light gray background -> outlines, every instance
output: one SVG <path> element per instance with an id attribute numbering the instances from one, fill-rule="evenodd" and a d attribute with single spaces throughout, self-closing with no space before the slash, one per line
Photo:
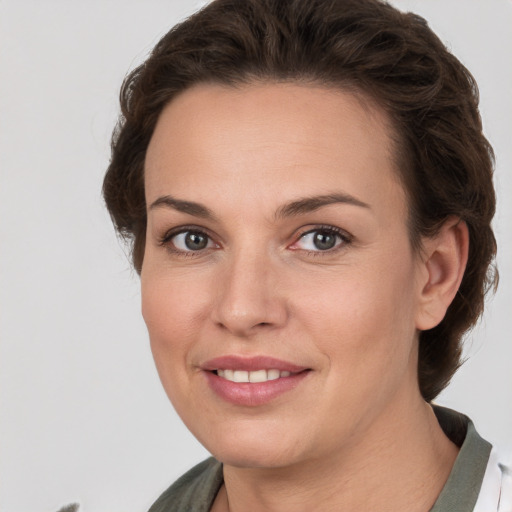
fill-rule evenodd
<path id="1" fill-rule="evenodd" d="M 80 501 L 82 512 L 142 512 L 173 479 L 207 454 L 181 424 L 162 391 L 151 358 L 145 328 L 140 316 L 138 280 L 113 232 L 99 192 L 109 155 L 109 137 L 118 112 L 117 94 L 125 72 L 137 65 L 169 27 L 202 4 L 188 0 L 121 0 L 74 2 L 67 0 L 0 0 L 0 145 L 1 167 L 0 210 L 1 419 L 0 508 L 3 512 L 53 512 L 66 503 Z M 474 74 L 480 86 L 485 129 L 496 150 L 499 205 L 495 226 L 500 248 L 501 285 L 482 326 L 468 339 L 467 354 L 471 356 L 439 401 L 471 415 L 482 434 L 499 445 L 510 444 L 512 428 L 512 347 L 509 322 L 512 311 L 512 121 L 512 4 L 510 0 L 394 0 L 396 6 L 421 13 Z"/>

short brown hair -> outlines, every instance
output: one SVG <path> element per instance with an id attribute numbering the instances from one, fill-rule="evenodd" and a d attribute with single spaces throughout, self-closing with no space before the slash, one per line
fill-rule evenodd
<path id="1" fill-rule="evenodd" d="M 445 387 L 461 363 L 462 336 L 475 323 L 482 312 L 486 292 L 498 283 L 493 264 L 497 244 L 490 225 L 495 209 L 495 195 L 492 182 L 493 151 L 483 134 L 478 107 L 478 90 L 472 75 L 445 47 L 420 16 L 410 13 L 402 13 L 381 0 L 215 0 L 169 31 L 156 46 L 147 60 L 126 77 L 121 92 L 121 116 L 112 138 L 112 157 L 103 185 L 104 197 L 117 231 L 130 241 L 134 266 L 139 273 L 143 263 L 146 229 L 146 208 L 144 190 L 144 164 L 146 151 L 158 118 L 165 105 L 179 93 L 195 84 L 208 82 L 232 85 L 256 82 L 290 81 L 320 85 L 361 93 L 374 100 L 389 115 L 396 132 L 395 147 L 398 171 L 408 197 L 410 238 L 414 248 L 421 247 L 421 237 L 432 236 L 450 215 L 466 221 L 470 235 L 469 260 L 460 288 L 441 324 L 420 334 L 418 373 L 420 390 L 425 400 L 430 401 Z"/>

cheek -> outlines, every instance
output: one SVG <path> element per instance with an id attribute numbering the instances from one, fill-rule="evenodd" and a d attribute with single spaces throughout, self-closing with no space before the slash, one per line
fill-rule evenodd
<path id="1" fill-rule="evenodd" d="M 304 297 L 300 307 L 305 326 L 319 349 L 330 361 L 330 365 L 336 369 L 335 375 L 347 376 L 347 381 L 354 382 L 364 376 L 371 380 L 372 375 L 387 373 L 387 368 L 397 367 L 397 371 L 403 370 L 409 363 L 409 359 L 415 336 L 414 318 L 415 300 L 414 274 L 411 261 L 404 256 L 403 261 L 395 261 L 388 266 L 384 260 L 380 266 L 372 265 L 357 270 L 352 267 L 323 281 L 313 280 L 307 284 L 310 293 L 297 294 Z"/>
<path id="2" fill-rule="evenodd" d="M 195 280 L 190 276 L 158 271 L 143 268 L 141 277 L 142 313 L 151 338 L 156 340 L 165 339 L 178 344 L 187 339 L 192 333 L 200 318 L 204 313 L 204 306 L 208 303 L 206 290 Z"/>
<path id="3" fill-rule="evenodd" d="M 170 376 L 178 376 L 186 370 L 188 350 L 196 335 L 197 327 L 200 323 L 199 318 L 202 314 L 202 305 L 205 301 L 201 299 L 201 291 L 187 279 L 171 278 L 159 272 L 152 272 L 148 269 L 143 269 L 141 276 L 142 313 L 149 335 L 152 353 L 161 379 L 165 388 L 169 393 Z"/>
<path id="4" fill-rule="evenodd" d="M 148 330 L 151 349 L 157 370 L 164 389 L 169 399 L 177 410 L 186 410 L 188 406 L 186 402 L 190 363 L 190 350 L 197 338 L 198 318 L 201 314 L 201 293 L 189 279 L 172 278 L 159 271 L 154 273 L 146 266 L 141 275 L 142 314 Z"/>

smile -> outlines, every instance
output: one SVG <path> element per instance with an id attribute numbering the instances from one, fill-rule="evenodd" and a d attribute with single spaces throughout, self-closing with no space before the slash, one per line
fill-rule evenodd
<path id="1" fill-rule="evenodd" d="M 291 376 L 291 371 L 281 371 L 278 369 L 264 369 L 253 371 L 226 369 L 219 369 L 215 372 L 218 376 L 229 381 L 237 383 L 261 383 Z"/>
<path id="2" fill-rule="evenodd" d="M 201 365 L 202 372 L 205 377 L 209 387 L 218 398 L 233 405 L 245 407 L 256 407 L 271 403 L 278 398 L 291 392 L 304 381 L 309 380 L 309 376 L 313 373 L 311 368 L 307 366 L 300 366 L 291 362 L 266 356 L 254 356 L 250 357 L 235 355 L 228 355 L 209 360 Z"/>

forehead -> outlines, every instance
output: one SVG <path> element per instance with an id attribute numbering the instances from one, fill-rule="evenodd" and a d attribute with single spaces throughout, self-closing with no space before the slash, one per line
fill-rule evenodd
<path id="1" fill-rule="evenodd" d="M 287 200 L 287 196 L 331 193 L 334 187 L 352 195 L 363 194 L 367 200 L 378 196 L 396 201 L 397 186 L 401 192 L 393 156 L 392 129 L 386 114 L 368 99 L 359 95 L 323 87 L 288 83 L 267 83 L 234 87 L 208 84 L 196 86 L 183 92 L 166 106 L 159 119 L 147 152 L 146 163 L 146 193 L 148 204 L 160 194 L 195 195 L 194 200 L 207 200 L 216 192 L 222 195 L 239 193 L 246 196 L 259 195 L 260 202 Z"/>

